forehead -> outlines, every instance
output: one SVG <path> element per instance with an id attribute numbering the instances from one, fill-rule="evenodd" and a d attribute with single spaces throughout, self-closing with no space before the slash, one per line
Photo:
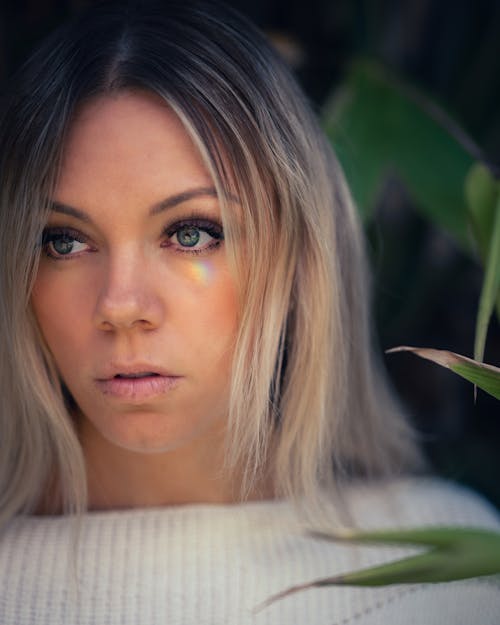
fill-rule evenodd
<path id="1" fill-rule="evenodd" d="M 179 118 L 159 96 L 145 92 L 121 92 L 95 98 L 82 105 L 74 117 L 64 146 L 61 172 L 58 180 L 56 196 L 75 193 L 84 198 L 108 188 L 123 196 L 146 192 L 154 195 L 155 190 L 176 192 L 194 185 L 211 185 L 211 179 L 200 153 Z M 166 184 L 170 189 L 161 189 Z"/>

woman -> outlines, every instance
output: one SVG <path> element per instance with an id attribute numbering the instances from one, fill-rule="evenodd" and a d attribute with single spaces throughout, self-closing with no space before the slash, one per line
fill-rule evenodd
<path id="1" fill-rule="evenodd" d="M 0 480 L 1 537 L 1 623 L 200 623 L 265 623 L 400 622 L 403 611 L 446 617 L 445 600 L 459 591 L 462 605 L 493 604 L 493 589 L 470 581 L 442 589 L 330 590 L 299 595 L 255 615 L 250 610 L 269 595 L 292 584 L 349 569 L 395 554 L 320 545 L 298 531 L 292 500 L 313 515 L 348 510 L 351 523 L 366 526 L 455 522 L 497 527 L 495 514 L 469 494 L 437 482 L 393 478 L 423 467 L 414 436 L 386 386 L 371 354 L 361 234 L 341 171 L 292 77 L 259 33 L 232 10 L 206 3 L 106 4 L 90 10 L 46 40 L 17 75 L 7 101 L 1 131 L 1 380 L 2 390 Z"/>

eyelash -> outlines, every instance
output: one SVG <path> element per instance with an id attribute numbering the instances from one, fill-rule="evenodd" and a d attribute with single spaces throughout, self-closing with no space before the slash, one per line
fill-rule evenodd
<path id="1" fill-rule="evenodd" d="M 69 260 L 75 257 L 75 254 L 61 255 L 57 255 L 49 251 L 50 249 L 50 244 L 56 240 L 65 238 L 69 240 L 77 241 L 81 243 L 88 243 L 88 239 L 79 232 L 71 228 L 63 227 L 48 227 L 43 230 L 41 240 L 41 246 L 44 253 L 49 258 L 57 261 L 60 260 Z"/>
<path id="2" fill-rule="evenodd" d="M 175 250 L 181 253 L 198 254 L 215 249 L 220 246 L 224 239 L 224 234 L 222 224 L 211 219 L 198 217 L 191 217 L 193 218 L 178 221 L 164 229 L 163 234 L 167 236 L 169 241 L 171 237 L 177 233 L 183 228 L 193 228 L 206 233 L 213 239 L 209 244 L 202 248 L 197 249 L 180 246 Z M 172 244 L 169 244 L 165 247 L 171 247 Z"/>
<path id="3" fill-rule="evenodd" d="M 162 234 L 168 238 L 168 244 L 162 246 L 168 248 L 174 248 L 175 252 L 191 254 L 195 255 L 214 250 L 222 244 L 224 237 L 222 224 L 210 218 L 205 218 L 197 216 L 195 217 L 178 221 L 168 226 L 164 229 Z M 56 261 L 63 260 L 70 260 L 80 254 L 75 254 L 57 255 L 50 251 L 50 244 L 55 241 L 64 238 L 86 244 L 88 244 L 88 238 L 75 229 L 66 227 L 48 227 L 43 230 L 41 241 L 41 246 L 45 255 L 49 258 Z M 170 241 L 169 239 L 184 228 L 191 228 L 202 231 L 214 239 L 202 248 L 190 248 Z"/>

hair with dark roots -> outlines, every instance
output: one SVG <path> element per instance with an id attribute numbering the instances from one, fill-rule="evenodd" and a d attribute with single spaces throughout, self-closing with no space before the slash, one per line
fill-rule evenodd
<path id="1" fill-rule="evenodd" d="M 389 389 L 371 348 L 368 288 L 362 234 L 343 174 L 301 91 L 285 65 L 260 32 L 232 9 L 212 2 L 108 3 L 94 6 L 48 37 L 19 71 L 5 100 L 0 132 L 0 301 L 2 322 L 0 338 L 0 523 L 17 513 L 33 511 L 50 484 L 57 484 L 59 506 L 66 512 L 86 510 L 85 464 L 71 415 L 75 405 L 60 376 L 31 309 L 30 294 L 37 272 L 41 234 L 48 216 L 48 204 L 56 185 L 65 139 L 76 112 L 88 101 L 122 91 L 144 91 L 156 94 L 178 115 L 206 163 L 219 197 L 230 264 L 240 289 L 240 324 L 232 371 L 226 467 L 243 469 L 242 498 L 266 467 L 278 494 L 286 496 L 317 495 L 335 479 L 357 474 L 380 476 L 418 467 L 421 461 L 413 433 Z"/>

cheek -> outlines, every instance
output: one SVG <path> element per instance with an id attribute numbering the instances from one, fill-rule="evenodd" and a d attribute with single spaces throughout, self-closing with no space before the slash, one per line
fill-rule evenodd
<path id="1" fill-rule="evenodd" d="M 86 291 L 78 287 L 78 281 L 70 281 L 61 275 L 50 275 L 42 269 L 40 269 L 35 282 L 31 298 L 31 302 L 34 314 L 51 351 L 56 355 L 67 347 L 73 345 L 83 338 L 84 330 L 84 318 L 86 314 L 85 305 L 85 299 L 78 294 Z"/>
<path id="2" fill-rule="evenodd" d="M 198 324 L 208 336 L 212 336 L 216 342 L 224 337 L 230 337 L 235 334 L 238 320 L 238 305 L 234 283 L 226 267 L 214 273 L 212 280 L 208 280 L 203 284 L 195 298 L 195 312 L 198 319 Z"/>
<path id="3" fill-rule="evenodd" d="M 207 402 L 209 397 L 220 394 L 229 382 L 235 342 L 238 326 L 239 308 L 233 280 L 222 257 L 204 261 L 202 267 L 199 261 L 183 267 L 176 275 L 183 278 L 176 281 L 175 297 L 167 298 L 166 311 L 167 328 L 164 336 L 167 343 L 193 377 L 197 385 L 204 388 L 204 392 Z"/>

